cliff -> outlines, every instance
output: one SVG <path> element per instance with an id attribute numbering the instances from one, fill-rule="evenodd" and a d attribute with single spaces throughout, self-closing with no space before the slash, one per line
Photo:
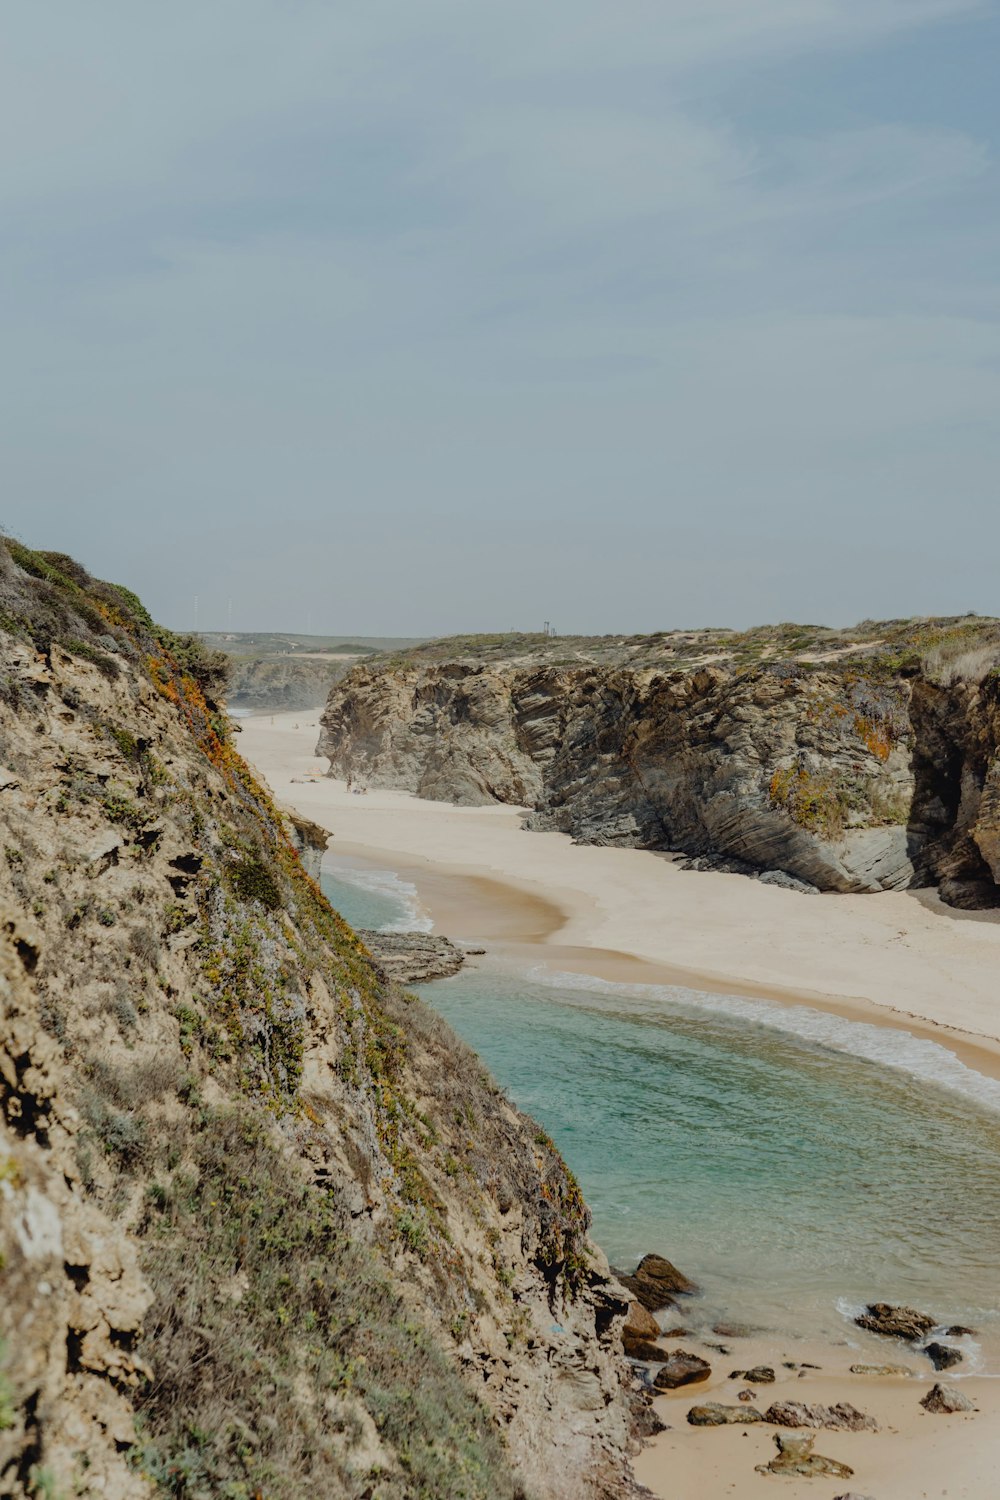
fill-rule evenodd
<path id="1" fill-rule="evenodd" d="M 329 758 L 332 771 L 458 803 L 504 802 L 529 808 L 527 827 L 564 830 L 579 841 L 677 851 L 695 862 L 825 891 L 866 892 L 939 882 L 945 898 L 968 907 L 1000 903 L 1000 624 L 971 617 L 938 621 L 893 621 L 840 632 L 785 626 L 738 635 L 716 632 L 557 642 L 543 638 L 469 639 L 364 663 L 332 689 L 316 752 Z"/>
<path id="2" fill-rule="evenodd" d="M 528 1497 L 539 1500 L 628 1495 L 632 1397 L 618 1337 L 627 1304 L 587 1234 L 588 1210 L 551 1141 L 505 1099 L 473 1055 L 428 1008 L 393 984 L 322 896 L 297 856 L 317 843 L 309 824 L 290 829 L 234 749 L 221 703 L 225 665 L 196 642 L 159 630 L 129 591 L 95 581 L 68 558 L 0 543 L 0 1277 L 0 1491 L 5 1495 L 297 1497 Z"/>

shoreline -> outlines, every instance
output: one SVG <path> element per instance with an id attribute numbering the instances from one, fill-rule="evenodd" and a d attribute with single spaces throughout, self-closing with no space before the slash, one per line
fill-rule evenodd
<path id="1" fill-rule="evenodd" d="M 1000 1040 L 977 1036 L 860 998 L 856 1000 L 815 991 L 733 980 L 722 975 L 660 963 L 626 951 L 566 945 L 557 940 L 567 920 L 554 901 L 539 897 L 499 878 L 419 867 L 397 851 L 379 849 L 377 857 L 365 846 L 339 843 L 328 851 L 334 860 L 340 855 L 359 866 L 374 870 L 388 868 L 415 887 L 421 906 L 433 920 L 435 929 L 460 943 L 488 944 L 492 953 L 545 966 L 549 971 L 582 974 L 617 984 L 682 988 L 709 994 L 761 1000 L 779 1006 L 818 1010 L 854 1022 L 892 1029 L 944 1046 L 970 1069 L 1000 1082 Z M 484 921 L 481 901 L 475 899 L 479 887 L 494 905 Z"/>
<path id="2" fill-rule="evenodd" d="M 943 921 L 907 896 L 811 898 L 763 886 L 744 877 L 678 871 L 666 860 L 638 850 L 588 850 L 559 835 L 523 832 L 516 809 L 454 808 L 386 790 L 353 798 L 342 784 L 323 776 L 314 757 L 311 715 L 274 715 L 269 725 L 243 720 L 245 751 L 279 799 L 334 833 L 331 864 L 392 871 L 411 885 L 439 931 L 501 957 L 628 984 L 674 985 L 818 1010 L 932 1040 L 984 1075 L 1000 1079 L 1000 1040 L 982 1027 L 987 1011 L 963 1003 L 966 975 L 953 973 L 935 933 L 987 932 L 970 979 L 988 987 L 990 956 L 1000 957 L 1000 926 Z M 656 1396 L 653 1408 L 666 1429 L 645 1443 L 634 1459 L 636 1478 L 662 1500 L 718 1500 L 765 1491 L 755 1467 L 773 1458 L 776 1427 L 765 1422 L 720 1428 L 691 1426 L 688 1409 L 711 1400 L 733 1405 L 743 1384 L 731 1371 L 763 1364 L 775 1369 L 776 1383 L 752 1388 L 761 1412 L 774 1400 L 853 1404 L 878 1419 L 879 1433 L 818 1431 L 814 1451 L 851 1466 L 851 1479 L 784 1477 L 778 1488 L 795 1500 L 819 1493 L 872 1495 L 881 1500 L 992 1500 L 1000 1457 L 1000 1379 L 971 1372 L 937 1375 L 919 1352 L 887 1338 L 877 1360 L 911 1367 L 911 1376 L 867 1376 L 851 1373 L 850 1363 L 876 1359 L 845 1340 L 809 1340 L 775 1329 L 715 1343 L 713 1334 L 693 1329 L 664 1345 L 701 1354 L 713 1367 L 708 1381 Z M 816 990 L 801 980 L 823 970 L 831 939 L 814 940 L 836 901 L 841 929 L 855 917 L 839 903 L 879 903 L 888 917 L 862 923 L 861 943 L 837 970 L 847 994 Z M 910 905 L 924 915 L 920 930 L 941 983 L 936 1008 L 934 983 L 923 988 L 921 1014 L 887 1002 L 887 996 L 914 968 L 897 927 Z M 768 973 L 756 946 L 745 978 L 739 939 L 711 947 L 718 928 L 718 912 L 698 927 L 702 894 L 728 911 L 737 929 L 765 912 L 765 944 L 783 942 L 793 961 Z M 933 1384 L 956 1377 L 957 1388 L 975 1403 L 976 1413 L 931 1417 L 918 1404 Z M 619 897 L 640 902 L 639 923 L 662 921 L 654 942 L 643 943 L 606 894 L 610 884 Z M 685 891 L 680 912 L 664 914 L 656 904 L 664 892 Z M 664 960 L 674 947 L 703 959 L 698 965 Z M 879 983 L 849 985 L 867 974 L 866 959 Z M 686 1320 L 682 1306 L 663 1325 Z"/>
<path id="3" fill-rule="evenodd" d="M 241 719 L 241 749 L 282 800 L 332 833 L 331 852 L 396 870 L 413 884 L 441 930 L 455 937 L 531 946 L 534 959 L 605 979 L 667 984 L 821 1010 L 933 1040 L 988 1077 L 1000 1080 L 1000 1008 L 996 1002 L 1000 955 L 1000 913 L 956 913 L 931 892 L 805 896 L 737 875 L 680 870 L 666 856 L 643 850 L 574 845 L 567 835 L 522 830 L 523 811 L 504 806 L 462 807 L 421 800 L 406 792 L 377 789 L 362 797 L 347 793 L 344 782 L 327 777 L 314 751 L 318 715 L 283 713 Z"/>

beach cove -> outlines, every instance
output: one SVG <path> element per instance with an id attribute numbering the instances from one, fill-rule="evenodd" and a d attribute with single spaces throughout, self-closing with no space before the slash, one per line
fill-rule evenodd
<path id="1" fill-rule="evenodd" d="M 993 1165 L 997 1052 L 987 1005 L 999 933 L 994 923 L 936 912 L 932 896 L 806 898 L 736 877 L 684 873 L 656 854 L 574 847 L 560 835 L 523 833 L 516 810 L 455 808 L 381 790 L 359 797 L 317 773 L 309 715 L 245 721 L 241 746 L 283 800 L 336 833 L 327 874 L 347 909 L 352 888 L 368 898 L 367 925 L 433 924 L 453 938 L 490 947 L 481 966 L 426 992 L 526 1108 L 549 1128 L 581 1177 L 595 1214 L 595 1237 L 616 1261 L 655 1248 L 674 1257 L 706 1286 L 682 1343 L 713 1363 L 710 1382 L 657 1399 L 658 1413 L 670 1426 L 638 1460 L 639 1477 L 657 1494 L 710 1498 L 767 1485 L 752 1469 L 772 1454 L 771 1427 L 696 1430 L 684 1420 L 695 1402 L 736 1400 L 729 1370 L 768 1362 L 779 1378 L 760 1400 L 850 1401 L 879 1419 L 883 1434 L 821 1434 L 816 1448 L 856 1467 L 853 1482 L 783 1480 L 788 1493 L 986 1497 L 1000 1456 L 996 1436 L 996 1260 L 988 1244 Z M 941 1308 L 942 1318 L 978 1313 L 984 1328 L 958 1384 L 983 1409 L 978 1417 L 931 1418 L 917 1404 L 934 1377 L 922 1355 L 857 1333 L 824 1284 L 809 1301 L 810 1264 L 796 1267 L 797 1246 L 815 1226 L 787 1221 L 768 1244 L 766 1201 L 757 1203 L 737 1153 L 696 1156 L 697 1141 L 717 1143 L 701 1115 L 708 1081 L 721 1111 L 754 1118 L 763 1172 L 774 1171 L 804 1214 L 827 1213 L 832 1265 L 865 1218 L 864 1186 L 883 1216 L 854 1292 L 878 1275 L 878 1235 L 900 1220 L 886 1279 L 942 1304 L 948 1276 L 923 1283 L 928 1235 L 949 1236 L 948 1217 L 956 1223 L 954 1295 Z M 585 1127 L 604 1107 L 627 1116 L 612 1149 L 627 1156 L 629 1133 L 651 1169 L 625 1192 L 631 1214 L 615 1214 L 613 1179 L 602 1180 Z M 845 1180 L 810 1198 L 810 1162 L 774 1155 L 782 1120 L 767 1117 L 767 1077 L 807 1124 L 805 1158 L 827 1137 L 834 1148 L 811 1165 L 829 1176 L 840 1153 Z M 568 1082 L 562 1098 L 548 1075 L 537 1098 L 523 1060 L 502 1049 L 527 1034 L 529 1051 L 562 1058 Z M 699 1219 L 713 1193 L 746 1195 L 727 1210 L 754 1245 L 713 1242 L 726 1214 Z M 908 1363 L 913 1378 L 871 1380 L 850 1373 L 851 1363 Z M 878 1139 L 879 1091 L 888 1087 L 900 1139 Z M 662 1100 L 673 1108 L 674 1160 L 658 1160 Z M 762 1331 L 740 1341 L 721 1341 L 710 1325 L 735 1320 L 759 1324 Z M 615 1094 L 609 1063 L 626 1044 L 632 1051 L 626 1093 Z M 963 1192 L 984 1211 L 980 1230 L 960 1223 Z M 943 1222 L 911 1232 L 904 1220 L 936 1205 Z M 948 1203 L 948 1150 L 966 1158 Z M 853 1170 L 867 1134 L 875 1137 L 861 1176 Z M 989 1161 L 982 1182 L 961 1175 L 976 1161 Z M 693 1079 L 693 1101 L 677 1097 L 677 1083 Z M 906 1178 L 923 1149 L 929 1170 Z M 644 1221 L 633 1216 L 643 1201 L 654 1205 Z M 781 1325 L 782 1284 L 790 1306 Z M 915 996 L 907 986 L 924 969 Z M 902 1197 L 885 1197 L 897 1179 Z"/>

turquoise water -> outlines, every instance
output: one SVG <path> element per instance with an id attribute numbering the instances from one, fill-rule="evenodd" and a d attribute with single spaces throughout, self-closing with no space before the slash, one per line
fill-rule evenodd
<path id="1" fill-rule="evenodd" d="M 430 930 L 431 925 L 420 909 L 413 886 L 397 877 L 393 871 L 372 869 L 341 856 L 335 861 L 327 856 L 320 882 L 325 895 L 331 903 L 354 928 L 402 930 Z"/>
<path id="2" fill-rule="evenodd" d="M 952 1321 L 982 1327 L 988 1348 L 1000 1342 L 1000 1085 L 967 1070 L 946 1049 L 887 1028 L 862 1025 L 812 1011 L 677 989 L 609 985 L 583 976 L 518 973 L 491 958 L 421 993 L 481 1055 L 513 1099 L 548 1129 L 578 1177 L 594 1214 L 593 1234 L 614 1262 L 628 1266 L 649 1249 L 665 1253 L 701 1282 L 706 1294 L 697 1316 L 709 1321 L 721 1315 L 817 1335 L 845 1336 L 851 1307 L 869 1300 L 907 1301 Z M 404 925 L 407 892 L 381 886 L 384 921 Z M 353 871 L 328 888 L 343 904 L 372 901 L 372 889 L 349 895 Z"/>

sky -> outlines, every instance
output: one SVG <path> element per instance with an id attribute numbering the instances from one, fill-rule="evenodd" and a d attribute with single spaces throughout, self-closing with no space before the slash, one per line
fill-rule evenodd
<path id="1" fill-rule="evenodd" d="M 0 14 L 0 526 L 33 546 L 71 552 L 98 576 L 129 584 L 169 626 L 398 635 L 541 628 L 590 633 L 1000 611 L 1000 89 L 1000 0 L 439 0 L 49 0 Z"/>

